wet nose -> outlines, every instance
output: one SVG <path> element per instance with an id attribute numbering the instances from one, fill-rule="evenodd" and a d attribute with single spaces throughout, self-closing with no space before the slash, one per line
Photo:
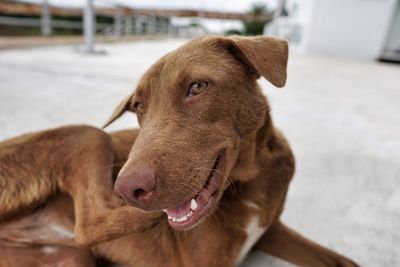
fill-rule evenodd
<path id="1" fill-rule="evenodd" d="M 156 180 L 154 171 L 147 167 L 136 167 L 133 169 L 129 169 L 120 173 L 117 178 L 114 187 L 114 192 L 122 198 L 128 203 L 136 207 L 146 210 L 148 210 L 149 205 L 151 204 L 154 198 L 155 193 L 154 192 L 156 185 Z"/>

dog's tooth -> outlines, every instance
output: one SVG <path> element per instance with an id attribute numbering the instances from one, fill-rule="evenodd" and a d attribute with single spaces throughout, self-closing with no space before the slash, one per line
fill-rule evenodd
<path id="1" fill-rule="evenodd" d="M 177 219 L 177 222 L 182 222 L 187 220 L 189 218 L 185 215 Z"/>
<path id="2" fill-rule="evenodd" d="M 189 218 L 193 215 L 193 211 L 191 209 L 186 216 Z"/>
<path id="3" fill-rule="evenodd" d="M 162 209 L 163 212 L 168 213 L 167 210 L 168 209 Z"/>
<path id="4" fill-rule="evenodd" d="M 171 220 L 172 220 L 172 217 L 168 215 L 168 219 Z"/>
<path id="5" fill-rule="evenodd" d="M 195 199 L 192 199 L 191 202 L 191 210 L 194 211 L 198 208 L 198 205 Z"/>
<path id="6" fill-rule="evenodd" d="M 172 218 L 173 223 L 174 222 L 177 222 L 177 218 Z"/>

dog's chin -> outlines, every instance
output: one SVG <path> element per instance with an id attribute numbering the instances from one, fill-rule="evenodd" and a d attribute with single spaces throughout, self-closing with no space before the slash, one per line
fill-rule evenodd
<path id="1" fill-rule="evenodd" d="M 223 193 L 223 182 L 224 178 L 223 174 L 226 160 L 224 151 L 217 154 L 217 156 L 214 164 L 201 190 L 194 196 L 175 207 L 162 210 L 168 215 L 168 222 L 171 227 L 177 230 L 187 230 L 193 228 L 212 212 Z"/>

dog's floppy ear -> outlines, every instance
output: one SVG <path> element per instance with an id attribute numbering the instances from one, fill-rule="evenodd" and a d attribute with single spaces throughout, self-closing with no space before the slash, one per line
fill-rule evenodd
<path id="1" fill-rule="evenodd" d="M 128 110 L 130 105 L 131 105 L 131 102 L 133 95 L 132 93 L 131 95 L 127 96 L 116 108 L 113 112 L 112 114 L 102 128 L 106 128 L 108 126 L 121 116 L 124 112 Z"/>
<path id="2" fill-rule="evenodd" d="M 246 37 L 233 36 L 228 38 L 233 42 L 233 47 L 231 47 L 231 53 L 243 53 L 238 57 L 247 64 L 249 63 L 259 77 L 263 76 L 270 82 L 277 87 L 282 87 L 286 84 L 288 53 L 288 44 L 286 40 L 266 36 Z"/>

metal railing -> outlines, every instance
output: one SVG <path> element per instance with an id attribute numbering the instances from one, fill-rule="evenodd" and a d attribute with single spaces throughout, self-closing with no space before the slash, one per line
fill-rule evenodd
<path id="1" fill-rule="evenodd" d="M 205 30 L 200 27 L 193 29 L 187 27 L 181 28 L 171 26 L 169 17 L 197 17 L 249 21 L 271 21 L 273 17 L 273 13 L 257 15 L 245 13 L 237 13 L 189 10 L 151 9 L 137 9 L 130 7 L 115 5 L 115 1 L 111 0 L 110 4 L 115 6 L 108 8 L 95 8 L 93 4 L 94 0 L 87 0 L 83 8 L 67 8 L 57 7 L 49 5 L 48 0 L 43 0 L 42 5 L 21 2 L 9 1 L 4 1 L 0 2 L 0 24 L 7 25 L 28 26 L 41 27 L 42 35 L 50 35 L 53 28 L 69 29 L 76 30 L 83 30 L 84 38 L 84 51 L 90 53 L 95 52 L 95 33 L 118 36 L 132 34 L 150 35 L 159 34 L 169 35 L 174 34 L 189 36 L 194 33 L 199 34 Z M 96 22 L 96 15 L 111 18 L 113 22 L 109 24 Z M 56 19 L 57 16 L 66 17 L 83 17 L 83 22 L 75 21 L 70 21 L 63 19 Z M 20 16 L 38 16 L 38 18 L 26 17 Z M 15 18 L 11 15 L 19 15 Z"/>

